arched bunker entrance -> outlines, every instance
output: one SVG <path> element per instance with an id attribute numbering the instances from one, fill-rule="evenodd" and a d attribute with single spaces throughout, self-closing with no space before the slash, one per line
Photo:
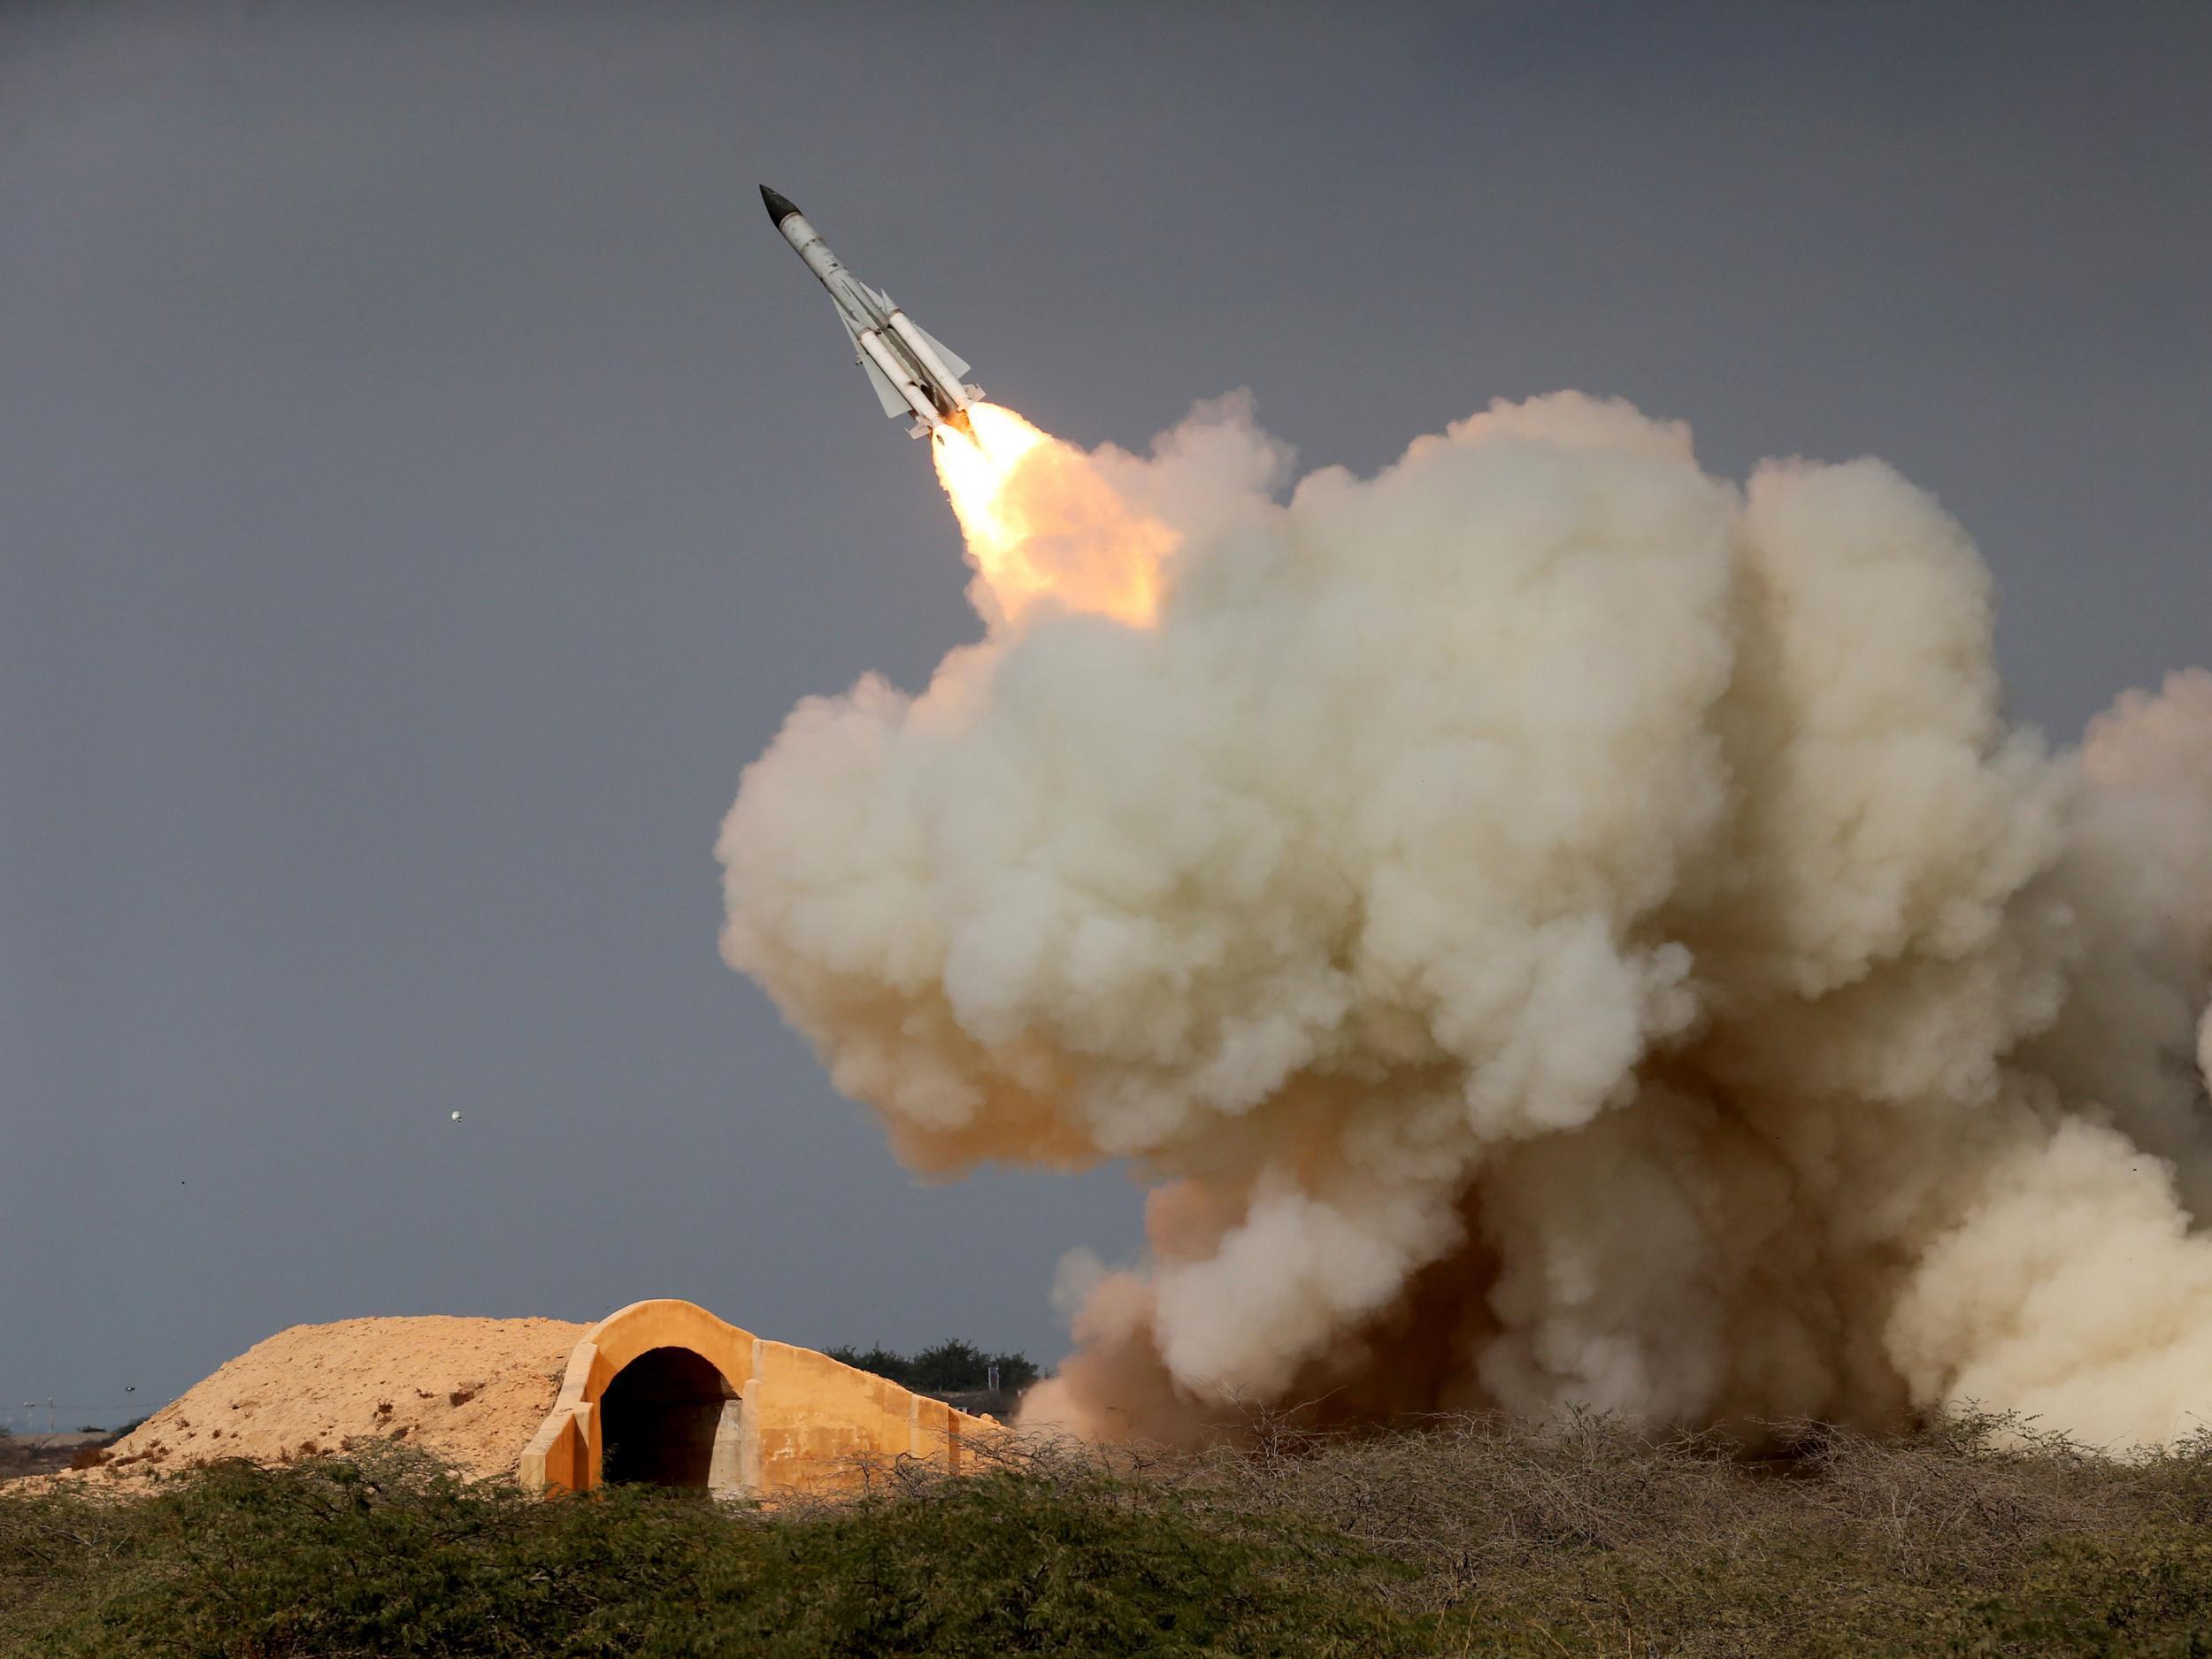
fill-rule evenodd
<path id="1" fill-rule="evenodd" d="M 714 1364 L 688 1348 L 664 1345 L 640 1354 L 608 1382 L 600 1399 L 601 1479 L 608 1484 L 634 1483 L 700 1489 L 733 1490 L 738 1486 L 737 1455 L 741 1443 L 741 1407 L 737 1392 Z M 723 1467 L 716 1467 L 718 1448 Z"/>
<path id="2" fill-rule="evenodd" d="M 841 1491 L 855 1485 L 858 1461 L 916 1458 L 953 1473 L 963 1468 L 963 1438 L 995 1426 L 810 1349 L 757 1338 L 686 1301 L 658 1299 L 631 1304 L 589 1327 L 572 1350 L 553 1408 L 521 1455 L 517 1475 L 526 1490 L 583 1492 L 610 1481 L 649 1482 L 773 1501 L 784 1493 Z"/>

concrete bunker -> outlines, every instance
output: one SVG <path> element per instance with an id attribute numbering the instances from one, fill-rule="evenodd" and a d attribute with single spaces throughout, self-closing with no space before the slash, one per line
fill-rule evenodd
<path id="1" fill-rule="evenodd" d="M 867 1463 L 918 1459 L 953 1473 L 964 1465 L 964 1440 L 996 1425 L 809 1349 L 757 1338 L 688 1302 L 669 1299 L 634 1303 L 588 1329 L 570 1356 L 555 1406 L 522 1454 L 518 1476 L 525 1488 L 541 1492 L 587 1490 L 609 1482 L 647 1482 L 769 1500 L 784 1493 L 835 1491 L 856 1485 Z"/>
<path id="2" fill-rule="evenodd" d="M 738 1391 L 712 1363 L 685 1347 L 664 1346 L 640 1354 L 610 1380 L 602 1397 L 603 1479 L 608 1485 L 630 1483 L 733 1492 L 738 1489 L 742 1406 Z"/>

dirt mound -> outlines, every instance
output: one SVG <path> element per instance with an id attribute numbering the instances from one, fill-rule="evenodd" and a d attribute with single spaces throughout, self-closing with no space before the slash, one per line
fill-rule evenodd
<path id="1" fill-rule="evenodd" d="M 101 1472 L 126 1476 L 234 1456 L 271 1463 L 311 1456 L 375 1440 L 420 1448 L 480 1477 L 512 1474 L 524 1447 L 553 1406 L 570 1352 L 587 1326 L 548 1318 L 498 1319 L 432 1316 L 365 1318 L 285 1329 L 234 1358 L 113 1446 Z"/>

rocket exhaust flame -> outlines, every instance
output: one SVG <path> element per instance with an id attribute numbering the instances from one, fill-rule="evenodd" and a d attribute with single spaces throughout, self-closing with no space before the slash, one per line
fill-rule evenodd
<path id="1" fill-rule="evenodd" d="M 1165 525 L 1137 511 L 1099 477 L 1088 457 L 1007 409 L 979 402 L 967 410 L 972 426 L 965 435 L 940 430 L 933 447 L 938 476 L 951 501 L 980 582 L 977 607 L 994 623 L 1011 625 L 1041 602 L 1051 601 L 1071 611 L 1094 611 L 1138 626 L 1151 622 L 1157 602 L 1161 567 L 1173 549 L 1174 536 Z"/>
<path id="2" fill-rule="evenodd" d="M 2001 718 L 1986 574 L 1960 526 L 1880 463 L 1765 465 L 1740 488 L 1701 472 L 1683 427 L 1568 393 L 1472 417 L 1369 480 L 1329 468 L 1280 495 L 1285 456 L 1233 402 L 1201 411 L 1144 457 L 1073 449 L 1001 407 L 972 403 L 973 437 L 935 427 L 933 457 L 966 539 L 986 632 L 911 699 L 871 676 L 841 698 L 806 700 L 746 776 L 722 831 L 727 961 L 757 979 L 918 1168 L 1125 1159 L 1148 1180 L 1148 1260 L 1125 1271 L 1070 1263 L 1077 1352 L 1025 1409 L 1094 1433 L 1194 1439 L 1254 1403 L 1323 1399 L 1322 1417 L 1586 1404 L 1688 1423 L 1815 1417 L 1878 1426 L 1968 1398 L 2107 1444 L 2162 1441 L 2212 1417 L 2212 674 L 2123 700 L 2077 751 L 2054 757 Z"/>

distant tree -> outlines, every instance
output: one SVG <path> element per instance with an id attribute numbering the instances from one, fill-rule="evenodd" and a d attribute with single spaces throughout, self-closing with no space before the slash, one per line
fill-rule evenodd
<path id="1" fill-rule="evenodd" d="M 926 1391 L 939 1392 L 975 1389 L 986 1386 L 987 1358 L 980 1349 L 962 1340 L 949 1339 L 921 1351 L 911 1363 L 915 1380 L 910 1386 Z"/>
<path id="2" fill-rule="evenodd" d="M 864 1350 L 849 1346 L 826 1349 L 829 1357 L 889 1379 L 918 1392 L 933 1394 L 982 1391 L 990 1386 L 992 1367 L 996 1367 L 998 1386 L 1005 1392 L 1018 1392 L 1037 1379 L 1041 1367 L 1020 1353 L 989 1354 L 963 1339 L 948 1339 L 910 1356 L 886 1349 L 879 1344 Z"/>
<path id="3" fill-rule="evenodd" d="M 1000 1388 L 1015 1393 L 1024 1389 L 1039 1379 L 1042 1368 L 1020 1352 L 1005 1352 L 992 1356 L 992 1362 L 998 1367 Z"/>
<path id="4" fill-rule="evenodd" d="M 913 1386 L 913 1362 L 906 1356 L 887 1349 L 879 1344 L 864 1350 L 849 1346 L 832 1348 L 826 1350 L 828 1356 L 841 1363 L 883 1377 L 909 1387 Z"/>

